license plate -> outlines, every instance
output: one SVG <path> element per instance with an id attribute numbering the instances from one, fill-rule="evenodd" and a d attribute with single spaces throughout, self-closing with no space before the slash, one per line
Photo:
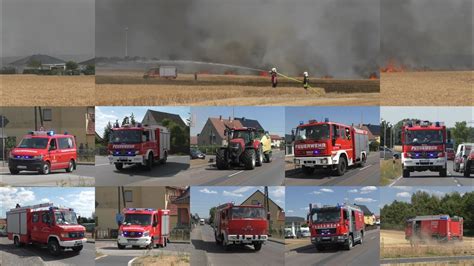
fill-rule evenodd
<path id="1" fill-rule="evenodd" d="M 429 160 L 420 160 L 420 163 L 423 164 L 428 164 L 429 162 Z"/>
<path id="2" fill-rule="evenodd" d="M 20 165 L 16 167 L 19 169 L 27 169 L 27 166 L 22 166 Z"/>
<path id="3" fill-rule="evenodd" d="M 330 240 L 332 238 L 328 237 L 322 237 L 323 240 Z"/>

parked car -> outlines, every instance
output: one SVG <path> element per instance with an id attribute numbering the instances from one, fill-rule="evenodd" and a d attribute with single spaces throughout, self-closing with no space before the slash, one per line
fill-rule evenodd
<path id="1" fill-rule="evenodd" d="M 6 227 L 2 227 L 4 228 L 0 228 L 0 237 L 6 237 L 8 235 L 6 229 Z"/>
<path id="2" fill-rule="evenodd" d="M 450 148 L 446 148 L 447 158 L 449 160 L 454 160 L 455 156 L 455 154 L 454 149 Z"/>
<path id="3" fill-rule="evenodd" d="M 392 158 L 399 159 L 400 157 L 400 153 L 394 151 L 389 148 L 385 147 L 380 147 L 379 152 L 380 150 L 380 158 L 387 160 L 388 159 L 394 159 Z M 384 149 L 385 151 L 385 158 L 384 155 Z"/>
<path id="4" fill-rule="evenodd" d="M 190 158 L 193 159 L 205 159 L 206 157 L 206 155 L 204 153 L 197 149 L 191 149 L 190 154 Z"/>
<path id="5" fill-rule="evenodd" d="M 309 227 L 301 227 L 297 232 L 297 238 L 304 238 L 309 237 L 311 236 L 310 232 Z"/>
<path id="6" fill-rule="evenodd" d="M 285 228 L 284 230 L 285 234 L 285 238 L 295 238 L 295 235 L 293 233 L 291 228 Z"/>
<path id="7" fill-rule="evenodd" d="M 201 218 L 199 222 L 201 226 L 202 225 L 205 225 L 205 219 Z"/>

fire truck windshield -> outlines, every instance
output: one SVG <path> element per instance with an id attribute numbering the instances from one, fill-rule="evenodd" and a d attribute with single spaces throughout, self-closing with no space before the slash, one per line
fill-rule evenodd
<path id="1" fill-rule="evenodd" d="M 297 128 L 296 135 L 296 140 L 327 140 L 330 138 L 330 134 L 329 125 L 327 124 L 320 124 L 322 125 L 309 126 L 301 127 Z"/>
<path id="2" fill-rule="evenodd" d="M 55 213 L 54 211 L 55 220 L 56 224 L 63 225 L 76 225 L 78 224 L 76 214 L 75 212 L 67 211 L 56 211 Z"/>
<path id="3" fill-rule="evenodd" d="M 232 216 L 233 219 L 237 219 L 256 218 L 261 218 L 261 219 L 265 218 L 265 211 L 263 208 L 247 207 L 233 207 L 231 212 Z"/>
<path id="4" fill-rule="evenodd" d="M 22 139 L 22 140 L 18 146 L 18 148 L 23 148 L 40 149 L 44 149 L 47 147 L 48 141 L 50 139 L 46 138 L 24 138 L 26 139 Z"/>
<path id="5" fill-rule="evenodd" d="M 408 130 L 405 134 L 405 144 L 407 145 L 428 144 L 443 144 L 443 131 L 441 130 Z"/>
<path id="6" fill-rule="evenodd" d="M 142 141 L 142 131 L 138 130 L 113 130 L 110 135 L 110 143 L 116 143 L 114 144 L 125 143 L 141 143 Z"/>
<path id="7" fill-rule="evenodd" d="M 313 211 L 312 218 L 313 222 L 318 223 L 334 222 L 338 222 L 339 221 L 341 216 L 341 212 L 340 209 L 336 208 L 330 208 L 328 209 L 318 209 Z"/>
<path id="8" fill-rule="evenodd" d="M 126 214 L 125 217 L 124 224 L 129 225 L 135 225 L 146 226 L 151 225 L 151 220 L 152 216 L 149 214 Z"/>

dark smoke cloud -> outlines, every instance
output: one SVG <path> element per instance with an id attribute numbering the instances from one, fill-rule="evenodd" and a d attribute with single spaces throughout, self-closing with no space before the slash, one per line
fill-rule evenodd
<path id="1" fill-rule="evenodd" d="M 442 69 L 472 69 L 473 51 L 473 0 L 381 0 L 381 57 L 382 63 L 391 60 L 415 68 Z"/>
<path id="2" fill-rule="evenodd" d="M 129 28 L 129 56 L 141 56 L 150 58 L 194 60 L 232 64 L 265 69 L 275 66 L 283 73 L 296 74 L 306 71 L 315 76 L 328 75 L 339 77 L 367 77 L 369 72 L 377 72 L 377 58 L 379 54 L 379 33 L 380 9 L 379 0 L 246 0 L 134 0 L 96 0 L 96 56 L 101 57 L 124 56 L 125 28 Z"/>

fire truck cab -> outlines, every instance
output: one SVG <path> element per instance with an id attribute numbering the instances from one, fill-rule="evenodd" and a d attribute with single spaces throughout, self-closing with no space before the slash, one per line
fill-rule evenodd
<path id="1" fill-rule="evenodd" d="M 447 161 L 446 144 L 448 141 L 447 133 L 445 125 L 439 122 L 433 123 L 429 121 L 411 120 L 403 122 L 401 138 L 402 142 L 402 149 L 401 159 L 403 170 L 403 177 L 409 177 L 411 172 L 418 171 L 434 171 L 439 172 L 439 176 L 443 177 L 447 177 Z"/>
<path id="2" fill-rule="evenodd" d="M 315 169 L 327 169 L 331 170 L 337 175 L 342 176 L 346 171 L 348 166 L 359 165 L 361 166 L 365 164 L 369 151 L 368 131 L 364 130 L 352 126 L 331 122 L 326 118 L 324 122 L 319 122 L 315 120 L 311 120 L 307 123 L 300 122 L 300 124 L 296 129 L 296 135 L 293 130 L 294 148 L 294 165 L 302 167 L 303 172 L 309 175 L 313 173 Z"/>
<path id="3" fill-rule="evenodd" d="M 170 226 L 169 217 L 169 210 L 148 208 L 125 208 L 123 211 L 123 220 L 119 222 L 119 229 L 117 241 L 117 246 L 119 249 L 123 249 L 128 246 L 137 247 L 146 247 L 150 249 L 157 247 L 165 247 L 169 241 Z"/>
<path id="4" fill-rule="evenodd" d="M 80 252 L 86 242 L 85 233 L 85 227 L 78 224 L 76 214 L 72 208 L 62 208 L 54 206 L 53 203 L 45 203 L 36 205 L 16 208 L 7 212 L 7 227 L 8 239 L 13 241 L 15 246 L 19 247 L 25 244 L 34 244 L 47 245 L 49 251 L 52 255 L 57 256 L 61 254 L 65 249 L 71 249 L 75 252 Z"/>
<path id="5" fill-rule="evenodd" d="M 413 246 L 415 243 L 427 241 L 432 239 L 440 241 L 462 240 L 463 236 L 463 218 L 457 216 L 451 217 L 448 215 L 431 215 L 427 216 L 417 216 L 407 220 L 405 231 L 405 237 Z"/>
<path id="6" fill-rule="evenodd" d="M 170 147 L 170 134 L 168 128 L 161 126 L 143 126 L 139 123 L 137 126 L 127 125 L 120 127 L 114 127 L 111 132 L 108 147 L 109 156 L 108 156 L 110 164 L 114 164 L 117 170 L 122 170 L 125 165 L 140 165 L 145 166 L 148 170 L 152 169 L 155 162 L 159 162 L 165 165 Z"/>
<path id="7" fill-rule="evenodd" d="M 253 245 L 256 252 L 259 251 L 264 243 L 268 240 L 268 230 L 269 224 L 266 212 L 263 206 L 259 205 L 235 205 L 232 203 L 228 203 L 219 206 L 216 208 L 214 221 L 215 225 L 214 230 L 216 244 L 221 245 L 227 250 L 233 245 Z"/>
<path id="8" fill-rule="evenodd" d="M 313 207 L 311 203 L 309 206 L 308 222 L 311 234 L 311 242 L 315 245 L 317 250 L 323 250 L 327 247 L 336 246 L 341 246 L 348 250 L 350 250 L 357 243 L 362 244 L 365 231 L 364 220 L 364 213 L 358 206 L 346 204 L 333 206 Z"/>
<path id="9" fill-rule="evenodd" d="M 74 135 L 64 134 L 57 134 L 53 131 L 32 131 L 25 135 L 19 144 L 10 153 L 8 166 L 11 174 L 14 175 L 24 170 L 31 171 L 37 171 L 41 174 L 49 174 L 53 170 L 64 169 L 68 172 L 71 172 L 76 169 L 77 155 L 77 149 Z"/>

